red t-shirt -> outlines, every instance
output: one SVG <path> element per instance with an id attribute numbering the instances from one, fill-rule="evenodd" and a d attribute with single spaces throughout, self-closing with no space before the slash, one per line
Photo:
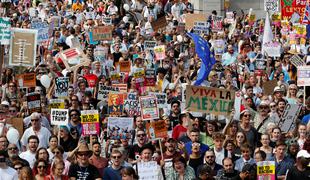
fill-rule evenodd
<path id="1" fill-rule="evenodd" d="M 178 125 L 173 128 L 172 137 L 174 139 L 178 140 L 181 136 L 187 132 L 187 128 L 186 128 L 183 126 L 179 124 L 180 125 Z"/>
<path id="2" fill-rule="evenodd" d="M 96 75 L 92 74 L 87 74 L 89 75 L 85 75 L 83 76 L 87 81 L 89 87 L 95 87 L 96 85 L 96 81 L 97 83 L 98 77 Z"/>

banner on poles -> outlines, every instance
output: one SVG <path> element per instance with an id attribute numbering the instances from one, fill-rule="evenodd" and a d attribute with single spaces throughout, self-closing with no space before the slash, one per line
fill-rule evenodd
<path id="1" fill-rule="evenodd" d="M 298 66 L 297 69 L 297 85 L 300 86 L 310 86 L 310 66 Z"/>
<path id="2" fill-rule="evenodd" d="M 31 93 L 26 96 L 27 100 L 27 103 L 28 109 L 30 113 L 30 114 L 34 112 L 39 112 L 40 114 L 41 110 L 41 98 L 39 93 Z"/>
<path id="3" fill-rule="evenodd" d="M 55 80 L 55 97 L 66 97 L 68 96 L 69 82 L 69 77 L 57 77 Z"/>
<path id="4" fill-rule="evenodd" d="M 156 139 L 160 138 L 164 138 L 168 137 L 168 132 L 165 121 L 163 120 L 158 120 L 160 121 L 155 121 L 146 123 L 146 132 L 149 138 L 153 140 Z"/>
<path id="5" fill-rule="evenodd" d="M 275 161 L 259 161 L 261 162 L 257 162 L 257 179 L 259 180 L 264 179 L 273 180 L 277 179 L 275 177 Z"/>
<path id="6" fill-rule="evenodd" d="M 141 111 L 142 119 L 145 120 L 149 120 L 158 119 L 159 117 L 159 112 L 157 104 L 157 98 L 155 96 L 151 95 L 147 96 L 144 96 L 140 97 L 140 101 Z"/>
<path id="7" fill-rule="evenodd" d="M 100 133 L 99 120 L 99 115 L 98 110 L 83 110 L 82 112 L 81 110 L 81 115 L 82 133 L 84 135 L 98 135 Z"/>
<path id="8" fill-rule="evenodd" d="M 52 125 L 56 125 L 59 126 L 64 125 L 64 126 L 68 125 L 69 117 L 69 110 L 67 109 L 51 109 L 51 116 L 50 114 L 51 123 Z"/>
<path id="9" fill-rule="evenodd" d="M 227 116 L 230 114 L 233 107 L 235 95 L 235 91 L 225 89 L 215 88 L 196 86 L 192 86 L 188 85 L 187 87 L 186 85 L 186 108 L 190 111 L 199 112 L 210 113 L 216 115 L 222 115 Z"/>
<path id="10" fill-rule="evenodd" d="M 35 65 L 36 60 L 37 40 L 38 31 L 36 30 L 30 29 L 12 28 L 12 34 L 10 44 L 11 44 L 10 49 L 10 56 L 9 65 L 12 66 L 19 66 L 34 67 Z"/>
<path id="11" fill-rule="evenodd" d="M 10 18 L 6 17 L 0 17 L 0 41 L 1 45 L 8 45 L 10 44 L 11 34 L 11 25 Z"/>
<path id="12" fill-rule="evenodd" d="M 125 117 L 108 117 L 108 123 L 107 127 L 108 131 L 108 137 L 113 140 L 120 139 L 125 139 L 123 138 L 131 139 L 132 137 L 131 133 L 134 128 L 134 119 L 130 117 L 131 118 Z"/>

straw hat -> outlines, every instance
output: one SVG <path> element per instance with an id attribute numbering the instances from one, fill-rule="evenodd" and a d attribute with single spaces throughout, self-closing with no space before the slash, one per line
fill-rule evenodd
<path id="1" fill-rule="evenodd" d="M 87 145 L 83 143 L 84 144 L 81 144 L 76 152 L 76 154 L 83 153 L 88 153 L 89 157 L 90 156 L 92 155 L 92 151 L 90 150 L 89 149 Z"/>

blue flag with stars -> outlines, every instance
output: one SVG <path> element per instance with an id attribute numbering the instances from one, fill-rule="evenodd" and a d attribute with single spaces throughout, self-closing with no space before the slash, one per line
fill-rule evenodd
<path id="1" fill-rule="evenodd" d="M 205 39 L 193 33 L 187 33 L 188 36 L 194 41 L 195 47 L 195 51 L 198 56 L 201 60 L 202 61 L 198 76 L 197 75 L 197 79 L 194 85 L 197 86 L 199 86 L 208 76 L 212 68 L 212 67 L 215 63 L 215 59 L 213 55 L 210 50 L 208 43 Z"/>

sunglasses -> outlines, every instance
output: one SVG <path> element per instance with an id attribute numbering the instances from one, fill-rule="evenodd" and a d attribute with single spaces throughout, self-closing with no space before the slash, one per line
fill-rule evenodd
<path id="1" fill-rule="evenodd" d="M 147 135 L 145 134 L 141 134 L 137 135 L 137 137 L 145 137 Z"/>
<path id="2" fill-rule="evenodd" d="M 10 147 L 12 148 L 8 148 L 8 150 L 17 150 L 17 147 Z"/>
<path id="3" fill-rule="evenodd" d="M 76 114 L 72 114 L 69 116 L 79 116 Z"/>
<path id="4" fill-rule="evenodd" d="M 59 151 L 55 151 L 51 153 L 55 154 L 61 154 L 61 152 Z"/>
<path id="5" fill-rule="evenodd" d="M 89 154 L 87 153 L 78 153 L 78 156 L 89 156 Z"/>
<path id="6" fill-rule="evenodd" d="M 24 167 L 21 166 L 19 167 L 14 167 L 15 170 L 20 170 Z"/>
<path id="7" fill-rule="evenodd" d="M 247 114 L 242 116 L 246 117 L 251 117 L 251 115 Z"/>
<path id="8" fill-rule="evenodd" d="M 37 122 L 40 120 L 38 119 L 31 119 L 31 122 L 35 122 L 33 121 Z"/>
<path id="9" fill-rule="evenodd" d="M 272 105 L 272 106 L 269 107 L 272 108 L 276 107 L 276 105 Z"/>
<path id="10" fill-rule="evenodd" d="M 206 156 L 206 158 L 214 158 L 214 156 Z"/>
<path id="11" fill-rule="evenodd" d="M 114 159 L 120 159 L 122 157 L 120 156 L 110 156 Z"/>

